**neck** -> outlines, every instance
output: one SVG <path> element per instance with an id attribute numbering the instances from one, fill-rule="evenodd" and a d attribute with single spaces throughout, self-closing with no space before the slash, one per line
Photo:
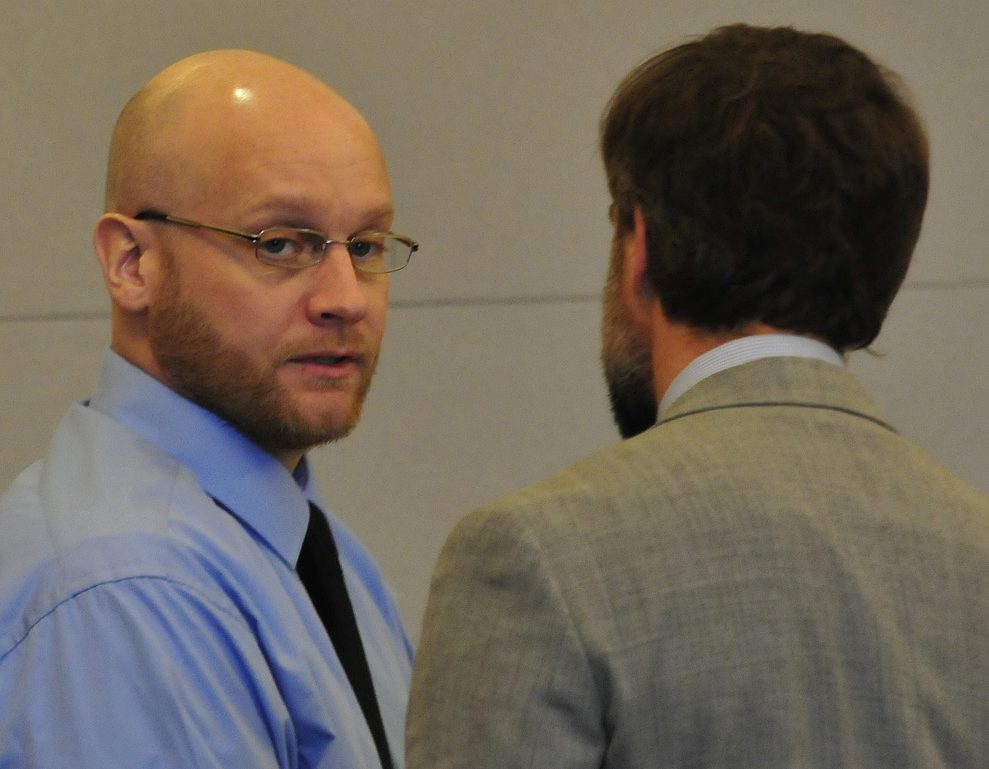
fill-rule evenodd
<path id="1" fill-rule="evenodd" d="M 273 451 L 272 454 L 279 462 L 285 466 L 290 473 L 294 473 L 302 459 L 304 453 L 297 451 Z"/>

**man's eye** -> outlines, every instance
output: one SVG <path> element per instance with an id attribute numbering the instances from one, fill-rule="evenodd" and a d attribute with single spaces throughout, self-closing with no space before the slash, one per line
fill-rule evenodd
<path id="1" fill-rule="evenodd" d="M 348 246 L 348 252 L 352 258 L 365 259 L 373 258 L 379 256 L 382 251 L 382 244 L 380 240 L 366 239 L 360 240 L 352 240 Z"/>
<path id="2" fill-rule="evenodd" d="M 258 245 L 259 249 L 265 256 L 278 259 L 286 259 L 294 257 L 299 251 L 301 246 L 297 240 L 287 237 L 278 236 L 263 239 Z"/>

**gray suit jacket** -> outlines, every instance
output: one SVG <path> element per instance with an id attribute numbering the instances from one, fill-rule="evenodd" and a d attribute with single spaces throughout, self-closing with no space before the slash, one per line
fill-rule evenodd
<path id="1" fill-rule="evenodd" d="M 989 500 L 885 425 L 854 378 L 838 366 L 797 358 L 774 358 L 747 364 L 707 378 L 677 401 L 660 425 L 464 519 L 452 533 L 436 567 L 413 682 L 408 731 L 408 769 L 547 767 L 659 767 L 964 769 L 989 766 Z"/>

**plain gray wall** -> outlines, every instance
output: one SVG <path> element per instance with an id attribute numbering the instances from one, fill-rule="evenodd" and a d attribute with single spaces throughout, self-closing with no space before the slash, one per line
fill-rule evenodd
<path id="1" fill-rule="evenodd" d="M 131 93 L 162 67 L 192 52 L 219 47 L 249 47 L 286 58 L 330 82 L 358 107 L 376 129 L 389 161 L 398 213 L 395 226 L 423 243 L 412 266 L 393 278 L 393 302 L 380 369 L 360 426 L 352 437 L 313 455 L 325 499 L 371 547 L 397 591 L 412 634 L 417 637 L 431 567 L 446 532 L 467 509 L 523 485 L 615 440 L 598 366 L 599 295 L 609 246 L 608 201 L 596 149 L 598 116 L 623 73 L 655 51 L 722 23 L 786 24 L 838 33 L 904 75 L 927 122 L 932 140 L 933 184 L 925 228 L 912 271 L 872 356 L 860 352 L 851 359 L 892 422 L 964 476 L 988 491 L 989 369 L 983 347 L 989 299 L 987 200 L 989 196 L 989 18 L 983 1 L 843 0 L 796 2 L 546 2 L 419 0 L 340 2 L 181 0 L 158 3 L 93 0 L 89 2 L 6 2 L 0 51 L 3 244 L 0 290 L 0 349 L 3 353 L 0 459 L 0 487 L 42 452 L 67 405 L 89 395 L 108 336 L 108 305 L 90 245 L 90 230 L 100 212 L 107 137 L 118 112 Z"/>

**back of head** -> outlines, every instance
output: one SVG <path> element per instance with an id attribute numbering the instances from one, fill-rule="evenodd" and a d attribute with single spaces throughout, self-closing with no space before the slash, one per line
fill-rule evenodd
<path id="1" fill-rule="evenodd" d="M 602 125 L 602 152 L 621 230 L 630 228 L 634 209 L 640 209 L 646 221 L 649 277 L 668 318 L 710 332 L 734 331 L 754 322 L 821 338 L 840 350 L 864 347 L 874 339 L 905 276 L 920 230 L 928 184 L 928 142 L 918 118 L 899 91 L 895 76 L 838 38 L 790 29 L 734 25 L 657 55 L 631 72 L 613 96 Z"/>

